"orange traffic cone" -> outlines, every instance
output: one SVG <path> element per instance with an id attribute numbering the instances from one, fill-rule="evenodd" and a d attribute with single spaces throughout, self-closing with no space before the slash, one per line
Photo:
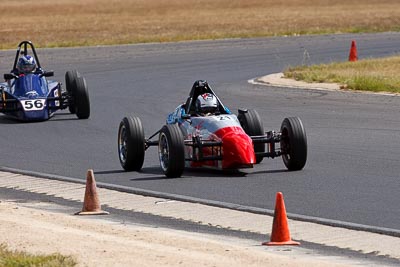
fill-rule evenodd
<path id="1" fill-rule="evenodd" d="M 357 52 L 356 43 L 354 39 L 351 44 L 351 46 L 349 56 L 349 61 L 357 61 L 358 59 Z"/>
<path id="2" fill-rule="evenodd" d="M 87 170 L 87 177 L 85 194 L 84 199 L 83 207 L 81 212 L 77 212 L 76 215 L 104 215 L 109 214 L 108 212 L 104 211 L 101 210 L 100 202 L 98 197 L 95 179 L 94 178 L 94 174 L 92 169 Z"/>
<path id="3" fill-rule="evenodd" d="M 300 243 L 291 240 L 288 224 L 285 206 L 282 193 L 278 192 L 276 196 L 276 202 L 274 214 L 273 224 L 271 237 L 270 242 L 263 242 L 262 245 L 274 246 L 275 245 L 300 245 Z"/>

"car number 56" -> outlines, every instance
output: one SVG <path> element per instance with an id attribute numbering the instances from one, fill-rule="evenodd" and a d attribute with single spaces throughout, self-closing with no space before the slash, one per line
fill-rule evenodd
<path id="1" fill-rule="evenodd" d="M 29 111 L 41 110 L 44 108 L 46 99 L 37 99 L 35 100 L 21 100 L 21 103 L 24 109 L 24 110 Z"/>

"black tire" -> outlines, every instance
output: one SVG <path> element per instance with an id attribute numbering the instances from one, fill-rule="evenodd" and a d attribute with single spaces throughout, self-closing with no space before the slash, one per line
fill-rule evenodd
<path id="1" fill-rule="evenodd" d="M 65 74 L 65 78 L 66 90 L 68 94 L 69 96 L 70 94 L 70 99 L 68 107 L 71 114 L 75 114 L 75 105 L 73 102 L 73 91 L 77 90 L 72 88 L 77 86 L 75 82 L 78 77 L 80 77 L 80 75 L 78 71 L 76 70 L 70 70 L 72 71 L 67 71 Z"/>
<path id="2" fill-rule="evenodd" d="M 184 138 L 182 132 L 177 124 L 167 124 L 160 130 L 159 139 L 159 155 L 160 165 L 165 175 L 169 178 L 173 178 L 180 177 L 183 172 L 185 163 L 184 146 Z"/>
<path id="3" fill-rule="evenodd" d="M 88 89 L 85 78 L 81 76 L 82 77 L 78 77 L 75 81 L 76 86 L 71 88 L 73 88 L 74 89 L 73 94 L 73 98 L 75 106 L 75 110 L 76 114 L 79 119 L 85 119 L 89 118 L 90 114 L 90 105 Z"/>
<path id="4" fill-rule="evenodd" d="M 250 109 L 246 111 L 248 112 L 239 112 L 238 117 L 238 119 L 243 129 L 247 135 L 252 136 L 257 136 L 264 135 L 264 129 L 263 124 L 257 111 L 255 110 Z M 265 151 L 265 144 L 261 143 L 257 144 L 254 144 L 254 149 L 255 153 L 259 152 L 264 153 Z M 256 154 L 256 162 L 257 164 L 261 162 L 262 161 L 264 157 Z"/>
<path id="5" fill-rule="evenodd" d="M 290 117 L 284 119 L 281 126 L 281 140 L 280 144 L 281 148 L 283 161 L 288 170 L 293 171 L 301 170 L 305 166 L 307 158 L 307 140 L 305 130 L 303 125 L 301 121 L 298 117 Z"/>
<path id="6" fill-rule="evenodd" d="M 145 143 L 144 130 L 141 121 L 138 117 L 124 117 L 119 126 L 118 135 L 118 153 L 120 162 L 122 167 L 127 171 L 140 171 L 143 165 L 145 152 Z"/>

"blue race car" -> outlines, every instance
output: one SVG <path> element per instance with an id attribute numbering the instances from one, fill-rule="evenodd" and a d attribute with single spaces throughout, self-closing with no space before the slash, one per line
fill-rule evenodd
<path id="1" fill-rule="evenodd" d="M 1 95 L 0 104 L 0 112 L 10 117 L 23 121 L 42 121 L 47 120 L 52 117 L 57 110 L 69 108 L 70 113 L 75 114 L 80 119 L 87 119 L 90 115 L 90 104 L 88 90 L 85 78 L 79 74 L 76 70 L 67 71 L 65 75 L 66 91 L 61 86 L 61 82 L 46 79 L 50 77 L 54 76 L 54 71 L 44 71 L 41 66 L 34 46 L 31 41 L 23 41 L 18 46 L 14 63 L 11 72 L 4 74 L 5 82 L 0 83 L 0 91 Z M 28 47 L 30 48 L 32 56 L 28 55 Z"/>

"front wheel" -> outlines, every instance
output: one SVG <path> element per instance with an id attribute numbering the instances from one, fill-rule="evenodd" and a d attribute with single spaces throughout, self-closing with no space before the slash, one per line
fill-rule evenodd
<path id="1" fill-rule="evenodd" d="M 160 165 L 164 173 L 167 177 L 172 178 L 180 177 L 183 173 L 185 161 L 184 154 L 184 138 L 182 132 L 177 124 L 167 124 L 160 130 L 159 139 L 159 155 Z"/>
<path id="2" fill-rule="evenodd" d="M 90 105 L 88 89 L 86 81 L 84 77 L 81 76 L 76 78 L 74 83 L 75 85 L 76 86 L 72 87 L 73 91 L 73 99 L 75 112 L 78 118 L 81 119 L 85 119 L 89 118 L 90 114 Z"/>
<path id="3" fill-rule="evenodd" d="M 73 102 L 73 92 L 77 90 L 73 87 L 76 87 L 76 79 L 81 76 L 77 70 L 70 70 L 72 71 L 67 71 L 65 74 L 65 79 L 66 89 L 68 93 L 70 96 L 70 101 L 68 107 L 71 114 L 75 114 L 75 105 Z"/>
<path id="4" fill-rule="evenodd" d="M 301 121 L 298 117 L 290 117 L 284 119 L 281 126 L 281 140 L 280 144 L 281 148 L 283 161 L 288 170 L 292 171 L 301 170 L 305 166 L 307 158 L 307 142 L 305 130 L 303 125 Z"/>
<path id="5" fill-rule="evenodd" d="M 119 126 L 118 137 L 118 153 L 121 166 L 127 171 L 140 171 L 143 165 L 145 152 L 145 143 L 144 130 L 141 121 L 138 117 L 124 117 Z"/>

